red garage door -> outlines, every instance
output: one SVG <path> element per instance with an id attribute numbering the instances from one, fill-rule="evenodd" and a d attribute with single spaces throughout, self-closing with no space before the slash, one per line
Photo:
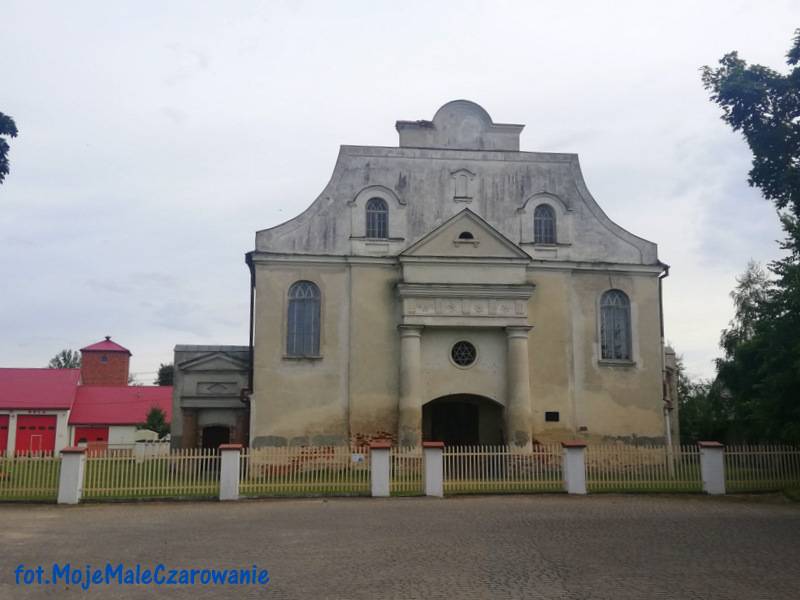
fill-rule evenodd
<path id="1" fill-rule="evenodd" d="M 15 449 L 17 453 L 53 452 L 55 450 L 56 420 L 56 416 L 22 415 L 17 415 L 16 447 Z"/>
<path id="2" fill-rule="evenodd" d="M 77 426 L 75 430 L 74 444 L 85 443 L 104 442 L 108 442 L 109 427 L 83 427 Z"/>
<path id="3" fill-rule="evenodd" d="M 7 449 L 8 437 L 9 415 L 0 415 L 0 457 L 4 454 Z"/>

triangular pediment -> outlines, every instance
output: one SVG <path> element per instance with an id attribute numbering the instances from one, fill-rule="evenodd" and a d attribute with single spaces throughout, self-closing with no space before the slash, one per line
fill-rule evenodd
<path id="1" fill-rule="evenodd" d="M 240 360 L 222 352 L 213 352 L 184 361 L 176 366 L 183 371 L 238 371 L 247 370 L 249 367 L 248 363 Z"/>
<path id="2" fill-rule="evenodd" d="M 479 258 L 506 259 L 529 259 L 528 255 L 515 244 L 495 229 L 487 222 L 469 209 L 465 209 L 443 223 L 405 250 L 400 256 L 407 257 Z"/>

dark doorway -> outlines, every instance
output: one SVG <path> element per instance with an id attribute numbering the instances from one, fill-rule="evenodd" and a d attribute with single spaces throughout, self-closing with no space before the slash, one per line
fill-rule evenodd
<path id="1" fill-rule="evenodd" d="M 447 445 L 479 445 L 479 419 L 478 406 L 459 402 L 436 403 L 432 408 L 431 421 L 431 435 L 432 439 L 443 442 Z"/>
<path id="2" fill-rule="evenodd" d="M 210 449 L 218 449 L 220 445 L 230 443 L 230 428 L 226 426 L 209 426 L 202 429 L 202 447 Z"/>
<path id="3" fill-rule="evenodd" d="M 502 406 L 491 400 L 481 396 L 465 394 L 458 394 L 438 398 L 423 406 L 423 440 L 428 441 L 441 441 L 450 446 L 493 444 L 503 444 L 503 429 Z"/>

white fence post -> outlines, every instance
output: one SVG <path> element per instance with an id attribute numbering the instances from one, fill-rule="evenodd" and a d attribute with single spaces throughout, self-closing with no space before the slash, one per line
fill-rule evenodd
<path id="1" fill-rule="evenodd" d="M 586 469 L 585 458 L 586 442 L 579 440 L 562 442 L 563 453 L 562 466 L 565 488 L 567 494 L 578 494 L 583 495 L 587 494 L 586 479 Z"/>
<path id="2" fill-rule="evenodd" d="M 424 464 L 425 488 L 425 496 L 443 497 L 443 453 L 444 443 L 432 441 L 430 442 L 423 442 Z"/>
<path id="3" fill-rule="evenodd" d="M 219 446 L 221 456 L 220 463 L 220 480 L 219 499 L 223 501 L 239 499 L 240 459 L 242 447 L 241 444 L 223 444 Z"/>
<path id="4" fill-rule="evenodd" d="M 60 504 L 78 504 L 81 498 L 83 489 L 85 465 L 86 455 L 85 457 L 86 448 L 82 447 L 69 447 L 61 450 L 61 460 L 57 501 Z"/>
<path id="5" fill-rule="evenodd" d="M 374 497 L 386 497 L 390 496 L 390 462 L 391 442 L 387 441 L 373 441 L 370 445 L 371 477 L 371 495 Z"/>
<path id="6" fill-rule="evenodd" d="M 725 495 L 726 489 L 724 455 L 724 445 L 718 442 L 712 441 L 701 441 L 697 443 L 700 448 L 700 463 L 703 491 L 708 494 L 715 495 Z"/>

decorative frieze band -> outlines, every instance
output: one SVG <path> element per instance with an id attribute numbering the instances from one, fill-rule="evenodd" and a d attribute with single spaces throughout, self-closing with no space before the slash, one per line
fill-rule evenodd
<path id="1" fill-rule="evenodd" d="M 445 284 L 408 284 L 400 283 L 397 288 L 402 302 L 403 316 L 412 319 L 419 317 L 476 318 L 526 320 L 528 312 L 528 300 L 533 292 L 534 285 L 497 285 Z"/>
<path id="2" fill-rule="evenodd" d="M 442 316 L 498 316 L 507 317 L 512 316 L 523 317 L 527 316 L 527 303 L 522 300 L 467 298 L 405 298 L 403 302 L 403 311 L 405 315 Z"/>

